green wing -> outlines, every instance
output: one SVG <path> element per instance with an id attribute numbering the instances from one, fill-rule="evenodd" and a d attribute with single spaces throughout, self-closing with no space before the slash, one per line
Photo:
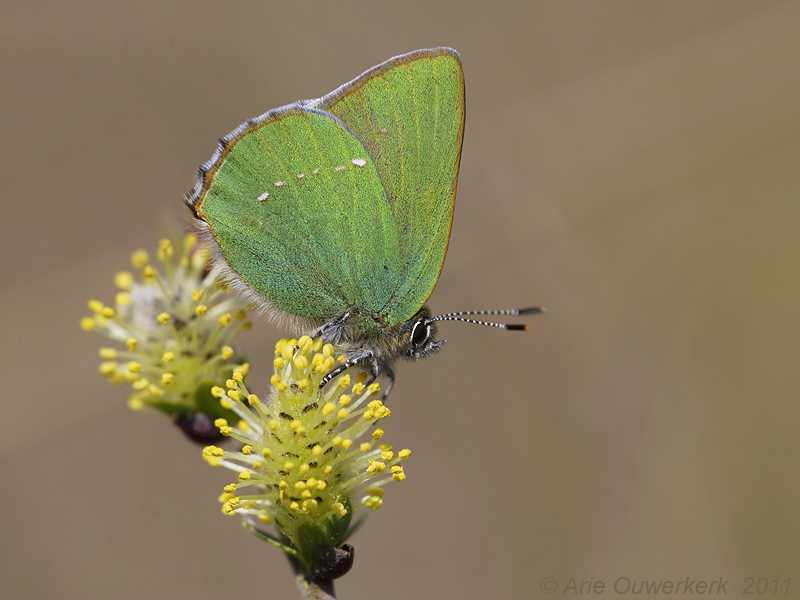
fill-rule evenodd
<path id="1" fill-rule="evenodd" d="M 390 322 L 399 323 L 413 316 L 429 297 L 437 281 L 445 258 L 452 221 L 465 118 L 464 78 L 458 54 L 449 47 L 418 51 L 394 58 L 370 70 L 326 96 L 307 104 L 329 112 L 339 118 L 361 141 L 372 159 L 385 189 L 399 237 L 401 275 L 397 280 L 390 301 L 383 310 Z"/>
<path id="2" fill-rule="evenodd" d="M 188 201 L 198 218 L 204 221 L 232 271 L 249 287 L 275 307 L 296 316 L 319 320 L 335 317 L 355 307 L 369 315 L 389 304 L 396 282 L 401 275 L 396 225 L 375 165 L 359 140 L 335 116 L 297 104 L 277 109 L 245 123 L 223 139 L 214 157 L 201 168 L 199 182 Z"/>

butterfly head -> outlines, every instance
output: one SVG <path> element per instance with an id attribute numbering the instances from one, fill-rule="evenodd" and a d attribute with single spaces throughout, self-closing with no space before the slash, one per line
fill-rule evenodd
<path id="1" fill-rule="evenodd" d="M 436 341 L 437 327 L 428 308 L 424 306 L 415 316 L 405 322 L 401 330 L 401 345 L 404 357 L 413 361 L 436 353 L 446 340 Z"/>

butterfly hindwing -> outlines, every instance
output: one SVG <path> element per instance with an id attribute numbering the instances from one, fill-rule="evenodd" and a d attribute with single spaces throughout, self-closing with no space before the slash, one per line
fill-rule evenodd
<path id="1" fill-rule="evenodd" d="M 368 314 L 389 304 L 397 280 L 401 277 L 397 228 L 382 184 L 374 164 L 361 142 L 334 116 L 297 104 L 277 109 L 248 122 L 223 139 L 219 149 L 190 200 L 199 218 L 205 222 L 231 269 L 250 288 L 274 306 L 290 314 L 319 321 L 337 316 L 354 307 Z"/>

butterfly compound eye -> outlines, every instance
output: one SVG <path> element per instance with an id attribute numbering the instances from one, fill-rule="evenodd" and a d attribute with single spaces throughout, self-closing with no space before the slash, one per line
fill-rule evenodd
<path id="1" fill-rule="evenodd" d="M 431 328 L 425 319 L 420 319 L 414 324 L 411 335 L 411 344 L 413 348 L 417 349 L 424 346 L 430 338 L 431 332 Z"/>

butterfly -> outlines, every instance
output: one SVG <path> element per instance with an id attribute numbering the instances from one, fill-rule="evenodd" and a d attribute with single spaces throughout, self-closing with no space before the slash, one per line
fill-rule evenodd
<path id="1" fill-rule="evenodd" d="M 398 358 L 417 359 L 436 353 L 444 342 L 436 339 L 438 321 L 459 320 L 522 331 L 528 326 L 486 323 L 464 317 L 468 315 L 521 315 L 543 312 L 539 307 L 499 311 L 466 311 L 434 316 L 425 305 L 440 275 L 450 237 L 465 121 L 465 88 L 461 62 L 457 51 L 442 46 L 397 56 L 376 66 L 321 98 L 294 102 L 246 121 L 221 139 L 214 155 L 199 168 L 196 186 L 185 198 L 200 234 L 229 283 L 272 320 L 335 345 L 347 358 L 323 378 L 322 386 L 345 369 L 358 365 L 376 378 L 383 374 L 390 379 L 384 397 L 394 384 L 393 362 Z"/>

